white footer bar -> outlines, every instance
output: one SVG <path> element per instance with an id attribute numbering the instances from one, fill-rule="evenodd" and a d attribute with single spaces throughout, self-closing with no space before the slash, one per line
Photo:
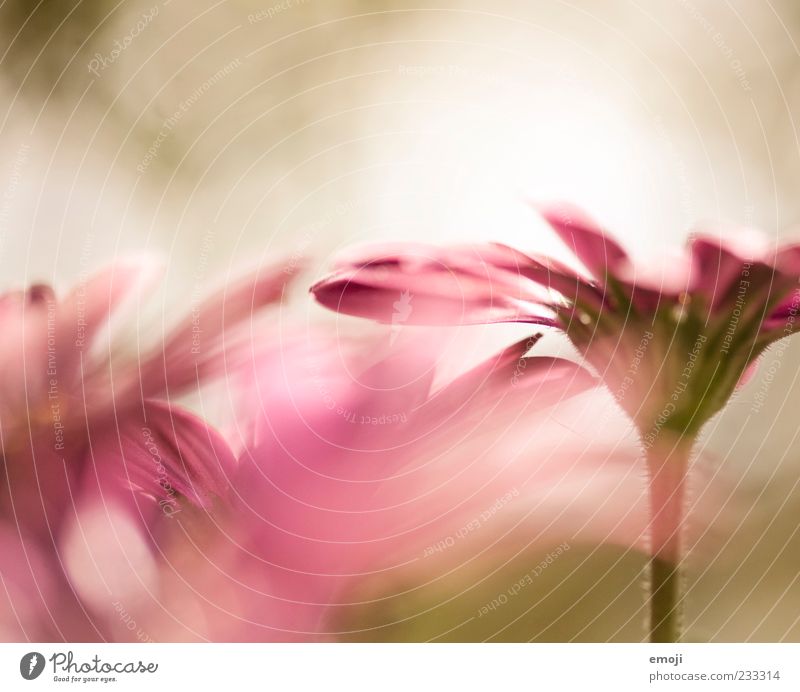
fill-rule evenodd
<path id="1" fill-rule="evenodd" d="M 472 690 L 476 691 L 562 689 L 631 691 L 679 689 L 762 690 L 800 690 L 800 644 L 708 644 L 704 645 L 584 644 L 232 644 L 175 644 L 67 645 L 40 643 L 0 645 L 0 690 L 90 689 L 203 691 L 208 690 L 298 690 L 391 692 L 413 690 Z"/>

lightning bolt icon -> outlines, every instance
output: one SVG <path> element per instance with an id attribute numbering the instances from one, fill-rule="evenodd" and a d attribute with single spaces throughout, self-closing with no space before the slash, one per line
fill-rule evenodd
<path id="1" fill-rule="evenodd" d="M 34 654 L 30 656 L 29 669 L 29 674 L 31 674 L 35 667 L 37 663 L 37 656 L 38 655 Z"/>

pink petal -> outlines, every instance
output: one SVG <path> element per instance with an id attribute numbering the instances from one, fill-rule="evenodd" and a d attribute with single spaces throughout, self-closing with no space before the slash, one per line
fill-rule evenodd
<path id="1" fill-rule="evenodd" d="M 734 245 L 715 237 L 695 235 L 690 243 L 693 264 L 692 273 L 692 291 L 706 297 L 711 306 L 715 306 L 727 299 L 737 283 L 745 278 L 743 272 L 746 263 L 756 263 L 757 257 L 743 257 L 740 253 L 733 250 Z"/>
<path id="2" fill-rule="evenodd" d="M 534 410 L 544 408 L 576 395 L 598 384 L 595 378 L 583 367 L 567 359 L 525 355 L 539 339 L 540 334 L 526 340 L 515 343 L 441 389 L 433 395 L 428 406 L 420 410 L 420 416 L 432 427 L 447 423 L 449 427 L 456 423 L 469 424 L 476 417 L 485 417 L 488 413 L 502 417 L 504 410 L 510 415 L 518 415 L 520 411 L 527 409 Z"/>
<path id="3" fill-rule="evenodd" d="M 525 254 L 504 245 L 494 244 L 499 253 L 493 260 L 494 266 L 500 267 L 511 273 L 516 272 L 544 287 L 553 290 L 562 295 L 568 304 L 577 304 L 598 311 L 602 309 L 605 303 L 603 294 L 589 279 L 580 273 L 553 259 L 541 256 Z"/>
<path id="4" fill-rule="evenodd" d="M 630 259 L 622 247 L 614 240 L 593 220 L 580 209 L 568 203 L 547 203 L 534 206 L 556 232 L 564 243 L 570 248 L 585 267 L 600 281 L 604 281 L 607 273 L 614 276 L 623 268 L 630 265 Z"/>
<path id="5" fill-rule="evenodd" d="M 796 243 L 792 243 L 783 246 L 778 250 L 775 261 L 775 265 L 778 270 L 791 276 L 800 277 L 800 244 Z"/>
<path id="6" fill-rule="evenodd" d="M 121 302 L 152 268 L 145 262 L 118 262 L 88 279 L 70 292 L 64 300 L 58 300 L 50 286 L 33 285 L 27 291 L 7 293 L 0 300 L 0 324 L 3 328 L 4 338 L 0 347 L 0 379 L 4 394 L 0 407 L 0 421 L 7 446 L 18 446 L 21 437 L 43 434 L 36 429 L 43 419 L 48 420 L 56 408 L 63 418 L 59 422 L 66 424 L 66 416 L 79 418 L 83 407 L 82 383 L 92 380 L 93 371 L 92 359 L 82 357 L 92 345 L 98 332 Z M 94 392 L 86 408 L 110 408 L 112 396 L 108 386 L 101 392 Z"/>
<path id="7" fill-rule="evenodd" d="M 81 641 L 98 640 L 103 636 L 85 612 L 66 580 L 52 545 L 35 539 L 13 524 L 0 521 L 0 641 L 7 642 L 40 641 Z"/>
<path id="8" fill-rule="evenodd" d="M 57 323 L 56 299 L 51 287 L 44 285 L 33 285 L 26 291 L 14 291 L 3 295 L 0 299 L 0 324 L 3 330 L 3 337 L 0 341 L 0 385 L 3 395 L 0 405 L 0 424 L 7 438 L 25 432 L 27 425 L 26 411 L 37 411 L 47 405 L 47 390 L 50 377 L 47 373 L 48 357 L 58 352 L 48 351 L 48 335 L 55 340 Z M 63 372 L 64 377 L 68 379 L 71 373 Z"/>
<path id="9" fill-rule="evenodd" d="M 719 232 L 725 234 L 725 239 L 705 233 L 694 236 L 691 242 L 693 262 L 692 274 L 694 291 L 705 295 L 711 306 L 715 308 L 733 301 L 740 295 L 746 295 L 751 302 L 757 293 L 765 303 L 778 296 L 784 296 L 796 287 L 798 263 L 800 259 L 800 250 L 791 245 L 777 250 L 765 235 L 751 229 L 723 229 Z"/>
<path id="10" fill-rule="evenodd" d="M 141 387 L 147 397 L 155 396 L 166 391 L 176 391 L 197 383 L 198 378 L 212 378 L 223 372 L 249 345 L 235 338 L 232 330 L 247 323 L 262 308 L 281 299 L 287 285 L 296 274 L 280 266 L 261 270 L 211 296 L 169 334 L 161 350 L 143 361 L 140 370 Z"/>
<path id="11" fill-rule="evenodd" d="M 156 274 L 157 266 L 153 261 L 143 259 L 118 261 L 98 272 L 72 289 L 59 305 L 59 334 L 63 345 L 84 352 L 90 348 L 99 330 L 104 326 L 121 303 L 136 290 L 137 286 L 148 284 Z"/>
<path id="12" fill-rule="evenodd" d="M 57 571 L 54 564 L 49 560 L 37 541 L 24 538 L 13 524 L 2 521 L 0 525 L 0 641 L 44 641 L 55 629 L 49 610 L 58 603 Z"/>
<path id="13" fill-rule="evenodd" d="M 362 255 L 350 258 L 351 269 L 345 269 L 315 284 L 311 290 L 318 302 L 338 312 L 375 319 L 380 322 L 396 324 L 475 324 L 491 322 L 512 321 L 553 324 L 553 312 L 540 304 L 548 298 L 538 287 L 523 276 L 492 264 L 499 251 L 492 246 L 439 248 L 416 245 L 401 249 L 390 255 L 378 250 L 371 261 Z"/>
<path id="14" fill-rule="evenodd" d="M 372 367 L 369 377 L 356 380 L 342 371 L 337 385 L 334 367 L 324 380 L 320 369 L 315 374 L 322 388 L 316 396 L 295 401 L 303 406 L 297 411 L 280 396 L 274 400 L 275 381 L 263 388 L 268 399 L 261 402 L 266 420 L 259 444 L 241 458 L 239 490 L 242 504 L 235 512 L 237 522 L 257 536 L 257 546 L 252 549 L 276 567 L 318 576 L 303 587 L 318 598 L 341 587 L 350 573 L 402 559 L 402 551 L 413 545 L 422 508 L 407 506 L 422 502 L 419 479 L 430 478 L 435 487 L 453 476 L 454 468 L 440 460 L 479 429 L 489 434 L 508 429 L 517 418 L 594 384 L 577 365 L 556 359 L 528 359 L 519 364 L 530 344 L 518 345 L 472 371 L 425 403 L 423 399 L 429 379 L 398 375 L 402 372 L 416 374 L 421 364 L 410 352 Z M 401 393 L 385 386 L 399 380 L 408 382 Z M 281 359 L 281 368 L 302 355 L 291 353 Z M 493 474 L 492 469 L 477 463 L 480 473 Z M 478 472 L 467 477 L 478 484 Z M 439 511 L 435 503 L 425 513 Z M 473 385 L 478 392 L 470 396 Z"/>
<path id="15" fill-rule="evenodd" d="M 159 510 L 167 518 L 179 512 L 184 501 L 203 507 L 210 507 L 214 498 L 226 496 L 230 475 L 235 467 L 235 460 L 228 445 L 216 431 L 199 418 L 177 407 L 154 401 L 146 401 L 142 410 L 130 412 L 115 425 L 106 425 L 92 433 L 90 449 L 91 463 L 85 472 L 84 495 L 107 495 L 115 501 L 137 509 L 147 519 Z"/>
<path id="16" fill-rule="evenodd" d="M 64 528 L 59 550 L 68 578 L 88 610 L 101 615 L 107 615 L 115 602 L 132 603 L 157 589 L 157 566 L 147 534 L 127 509 L 114 502 L 95 497 L 94 501 L 82 501 Z"/>
<path id="17" fill-rule="evenodd" d="M 225 497 L 236 462 L 227 444 L 216 431 L 194 415 L 166 403 L 147 401 L 141 410 L 130 411 L 115 425 L 95 426 L 79 490 L 73 493 L 74 511 L 69 512 L 59 537 L 59 551 L 71 583 L 87 607 L 100 616 L 108 613 L 116 600 L 130 608 L 157 588 L 157 555 L 177 540 L 186 541 L 182 512 L 194 506 L 210 511 L 215 499 Z M 198 516 L 189 512 L 193 517 L 185 522 L 191 526 Z"/>
<path id="18" fill-rule="evenodd" d="M 59 526 L 64 515 L 70 508 L 72 496 L 79 484 L 78 479 L 81 469 L 82 438 L 70 443 L 70 438 L 65 438 L 65 448 L 57 450 L 49 428 L 45 433 L 37 429 L 25 439 L 17 441 L 13 449 L 4 444 L 2 460 L 0 464 L 0 517 L 45 540 L 50 539 Z"/>
<path id="19" fill-rule="evenodd" d="M 373 319 L 386 324 L 431 325 L 451 325 L 484 324 L 502 322 L 524 322 L 549 325 L 555 324 L 552 314 L 547 310 L 522 304 L 516 305 L 504 296 L 496 296 L 492 299 L 468 299 L 459 296 L 459 286 L 453 281 L 454 293 L 452 297 L 425 292 L 425 287 L 428 283 L 424 276 L 417 277 L 406 287 L 387 289 L 379 287 L 362 272 L 356 277 L 338 276 L 323 280 L 312 287 L 313 295 L 320 304 L 340 313 Z M 405 302 L 411 309 L 406 312 L 394 308 L 395 304 Z"/>
<path id="20" fill-rule="evenodd" d="M 682 294 L 687 294 L 691 289 L 691 260 L 682 251 L 668 256 L 662 256 L 646 261 L 639 261 L 635 264 L 621 269 L 615 278 L 636 309 L 644 313 L 655 313 L 659 308 L 676 303 Z"/>
<path id="21" fill-rule="evenodd" d="M 788 292 L 786 296 L 765 320 L 762 326 L 762 332 L 768 332 L 782 329 L 787 337 L 800 329 L 800 288 L 795 288 Z"/>
<path id="22" fill-rule="evenodd" d="M 386 340 L 358 348 L 318 333 L 283 344 L 272 344 L 260 352 L 246 380 L 251 384 L 241 417 L 255 413 L 260 419 L 258 441 L 242 455 L 233 488 L 237 492 L 222 535 L 199 546 L 183 546 L 164 576 L 164 599 L 176 604 L 175 616 L 191 629 L 170 637 L 205 636 L 217 640 L 325 640 L 337 629 L 334 619 L 347 610 L 357 588 L 371 577 L 389 584 L 404 566 L 416 563 L 427 570 L 432 561 L 420 559 L 425 549 L 495 504 L 511 487 L 524 492 L 526 482 L 543 493 L 563 483 L 564 459 L 573 460 L 561 447 L 562 428 L 554 425 L 557 440 L 542 441 L 544 434 L 527 413 L 556 400 L 561 366 L 567 384 L 575 374 L 573 364 L 551 363 L 551 387 L 538 389 L 535 382 L 548 380 L 533 361 L 524 364 L 515 387 L 510 381 L 532 343 L 519 344 L 481 365 L 430 400 L 430 370 L 438 355 L 436 340 L 428 336 L 407 347 L 392 346 L 388 357 L 380 356 Z M 517 520 L 530 506 L 504 508 L 483 532 L 497 531 L 509 515 Z M 521 454 L 517 441 L 529 444 L 528 454 Z M 552 515 L 542 517 L 541 526 L 550 525 Z M 434 419 L 445 422 L 436 433 Z M 479 392 L 469 400 L 473 385 Z M 160 631 L 148 622 L 147 631 Z"/>

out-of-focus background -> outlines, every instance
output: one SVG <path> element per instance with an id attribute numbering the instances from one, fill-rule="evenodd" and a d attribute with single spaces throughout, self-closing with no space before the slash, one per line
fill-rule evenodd
<path id="1" fill-rule="evenodd" d="M 0 7 L 0 273 L 4 290 L 37 280 L 66 286 L 93 267 L 126 253 L 150 254 L 164 262 L 166 284 L 159 303 L 169 313 L 185 306 L 190 297 L 243 269 L 302 254 L 309 257 L 308 274 L 295 288 L 293 307 L 299 321 L 337 321 L 345 329 L 373 329 L 314 307 L 304 294 L 308 282 L 325 271 L 334 252 L 349 244 L 384 239 L 501 240 L 524 249 L 560 250 L 528 205 L 529 199 L 561 197 L 577 202 L 608 224 L 633 251 L 666 262 L 695 224 L 710 219 L 760 227 L 774 238 L 788 236 L 799 221 L 800 7 L 795 0 L 547 1 L 532 0 L 400 2 L 396 0 L 6 0 Z M 708 429 L 696 467 L 699 482 L 692 509 L 712 519 L 692 539 L 688 577 L 687 640 L 800 640 L 800 445 L 798 441 L 800 344 L 768 351 L 757 375 Z M 576 545 L 510 607 L 463 627 L 463 618 L 513 583 L 525 568 L 507 564 L 476 590 L 476 576 L 392 598 L 364 612 L 348 611 L 342 629 L 363 630 L 355 638 L 596 640 L 640 638 L 642 625 L 628 616 L 642 596 L 629 574 L 642 559 L 619 549 Z M 491 333 L 474 328 L 474 344 L 525 334 L 517 327 Z M 406 584 L 381 584 L 383 592 L 407 592 Z M 524 556 L 533 566 L 553 547 Z M 564 350 L 557 337 L 550 337 L 546 349 Z"/>

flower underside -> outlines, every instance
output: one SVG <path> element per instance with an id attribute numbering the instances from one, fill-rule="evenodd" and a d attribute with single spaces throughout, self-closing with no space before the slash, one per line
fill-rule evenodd
<path id="1" fill-rule="evenodd" d="M 769 344 L 787 334 L 780 330 L 763 331 L 764 316 L 771 302 L 763 290 L 753 289 L 752 295 L 737 295 L 732 313 L 715 314 L 704 296 L 681 293 L 675 301 L 665 297 L 653 312 L 642 312 L 619 286 L 615 286 L 614 297 L 599 307 L 585 304 L 568 304 L 556 309 L 558 323 L 584 357 L 598 372 L 620 405 L 629 415 L 646 438 L 657 436 L 662 429 L 683 435 L 696 433 L 703 424 L 723 407 L 749 366 Z M 614 280 L 608 278 L 606 286 L 614 286 Z"/>

